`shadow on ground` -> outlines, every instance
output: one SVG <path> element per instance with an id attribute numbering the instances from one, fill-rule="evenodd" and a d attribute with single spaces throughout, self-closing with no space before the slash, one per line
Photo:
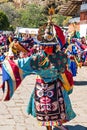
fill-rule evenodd
<path id="1" fill-rule="evenodd" d="M 1 77 L 3 75 L 1 74 L 0 74 Z"/>
<path id="2" fill-rule="evenodd" d="M 69 129 L 67 130 L 87 130 L 87 127 L 81 126 L 81 125 L 69 126 L 71 125 L 67 125 L 65 126 Z M 60 130 L 57 128 L 53 128 L 53 130 Z"/>
<path id="3" fill-rule="evenodd" d="M 74 81 L 74 84 L 78 86 L 87 85 L 87 81 Z"/>

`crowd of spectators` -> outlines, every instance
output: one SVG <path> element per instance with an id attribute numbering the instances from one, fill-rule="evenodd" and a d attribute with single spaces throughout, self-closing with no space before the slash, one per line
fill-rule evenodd
<path id="1" fill-rule="evenodd" d="M 39 50 L 39 46 L 35 41 L 33 37 L 29 34 L 21 34 L 17 35 L 13 33 L 7 34 L 0 33 L 0 63 L 6 58 L 11 59 L 22 58 L 28 56 L 29 56 L 34 53 L 36 53 L 37 50 Z M 74 38 L 68 39 L 70 38 L 67 33 L 67 36 L 65 32 L 66 38 L 66 44 L 65 44 L 63 49 L 65 49 L 69 46 L 67 45 L 74 43 L 76 46 L 75 41 L 77 41 L 78 42 L 81 49 L 83 52 L 86 48 L 87 50 L 87 42 L 85 37 L 79 38 L 79 39 L 72 37 Z M 83 54 L 85 55 L 83 55 L 84 63 L 87 59 L 87 51 L 86 50 Z M 18 43 L 21 47 L 21 49 L 18 45 Z M 72 42 L 73 41 L 75 42 Z"/>

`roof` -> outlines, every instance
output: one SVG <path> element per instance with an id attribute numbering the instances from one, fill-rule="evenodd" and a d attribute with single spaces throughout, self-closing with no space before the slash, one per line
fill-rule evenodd
<path id="1" fill-rule="evenodd" d="M 69 1 L 63 5 L 61 9 L 60 8 L 59 12 L 60 15 L 69 16 L 73 16 L 71 17 L 75 16 L 79 16 L 80 14 L 80 7 L 82 3 L 82 0 L 73 0 Z"/>

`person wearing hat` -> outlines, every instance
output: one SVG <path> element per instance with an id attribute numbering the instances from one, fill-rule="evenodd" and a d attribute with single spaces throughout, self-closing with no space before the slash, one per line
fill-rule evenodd
<path id="1" fill-rule="evenodd" d="M 62 30 L 56 25 L 54 25 L 50 18 L 48 22 L 48 23 L 39 28 L 38 36 L 39 37 L 37 37 L 40 42 L 39 41 L 40 50 L 34 54 L 29 57 L 16 60 L 13 61 L 15 65 L 16 66 L 22 71 L 21 76 L 22 77 L 24 78 L 27 75 L 33 74 L 33 73 L 37 75 L 36 82 L 34 90 L 31 95 L 27 109 L 27 113 L 32 115 L 37 118 L 39 125 L 44 126 L 48 129 L 46 130 L 52 130 L 52 127 L 57 127 L 61 130 L 67 130 L 67 128 L 61 124 L 68 122 L 76 116 L 72 108 L 72 106 L 69 97 L 68 92 L 72 89 L 73 82 L 72 75 L 69 71 L 68 68 L 68 62 L 67 55 L 63 53 L 60 49 L 63 44 L 64 38 Z M 4 65 L 6 67 L 5 61 L 3 64 L 4 74 L 6 69 L 4 69 Z M 11 81 L 11 76 L 9 76 L 10 77 L 5 79 Z M 60 35 L 62 37 L 62 41 L 60 37 Z M 71 89 L 69 88 L 68 90 L 69 85 L 71 88 Z M 18 82 L 18 78 L 17 76 L 17 80 Z M 14 69 L 17 67 L 12 68 Z M 10 98 L 11 97 L 7 98 L 10 99 Z M 9 85 L 11 88 L 10 84 Z M 10 92 L 11 94 L 11 89 Z M 12 98 L 12 93 L 11 96 Z M 59 46 L 60 44 L 60 48 Z"/>
<path id="2" fill-rule="evenodd" d="M 39 43 L 40 47 L 40 51 L 34 55 L 32 56 L 31 65 L 33 69 L 37 72 L 38 71 L 41 73 L 39 74 L 37 73 L 36 85 L 34 90 L 32 94 L 28 105 L 27 112 L 27 113 L 37 117 L 37 121 L 38 120 L 40 125 L 42 126 L 46 126 L 47 128 L 47 130 L 52 130 L 52 126 L 55 126 L 62 130 L 68 130 L 62 124 L 74 118 L 75 116 L 75 114 L 72 109 L 68 94 L 64 87 L 63 81 L 64 79 L 63 75 L 64 73 L 69 74 L 67 78 L 69 78 L 70 83 L 71 81 L 71 87 L 73 83 L 72 75 L 71 72 L 67 70 L 67 66 L 68 62 L 67 55 L 60 51 L 61 49 L 60 44 L 55 33 L 57 32 L 52 32 L 52 28 L 55 29 L 55 25 L 52 24 L 48 22 L 48 23 L 45 29 L 44 29 L 45 31 L 42 36 L 43 26 L 42 26 L 39 31 L 38 38 L 41 42 Z M 67 101 L 69 103 L 69 107 L 67 103 Z M 68 87 L 68 82 L 67 85 Z M 49 30 L 50 28 L 50 32 Z M 35 102 L 35 106 L 34 104 Z M 32 103 L 33 105 L 31 105 Z M 30 107 L 32 106 L 32 108 Z M 35 108 L 35 112 L 34 110 Z M 56 27 L 57 29 L 57 26 Z M 56 77 L 57 76 L 59 77 Z"/>

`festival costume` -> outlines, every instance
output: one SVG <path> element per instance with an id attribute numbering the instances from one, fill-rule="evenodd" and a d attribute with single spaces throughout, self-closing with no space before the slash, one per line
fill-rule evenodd
<path id="1" fill-rule="evenodd" d="M 74 77 L 75 76 L 77 75 L 78 66 L 80 69 L 82 65 L 82 53 L 83 53 L 81 49 L 80 44 L 77 39 L 72 39 L 70 46 L 69 44 L 66 50 L 65 51 L 66 54 L 67 52 L 68 58 L 69 67 Z"/>
<path id="2" fill-rule="evenodd" d="M 65 71 L 64 64 L 60 68 L 58 64 L 58 68 L 59 67 L 57 71 L 60 71 L 58 75 L 59 75 L 57 79 L 53 80 L 51 78 L 51 81 L 46 83 L 46 82 L 43 81 L 45 80 L 41 80 L 42 78 L 41 79 L 39 78 L 36 79 L 36 84 L 35 89 L 32 95 L 31 96 L 31 101 L 30 99 L 29 104 L 27 110 L 28 114 L 32 114 L 32 115 L 37 117 L 38 120 L 40 125 L 47 126 L 57 126 L 74 118 L 75 116 L 75 114 L 72 109 L 70 101 L 68 96 L 68 92 L 64 89 L 62 82 L 63 79 L 60 73 L 63 71 Z M 59 58 L 62 54 L 61 58 L 62 58 L 61 60 L 59 59 L 58 62 L 62 61 L 62 64 L 66 59 L 67 58 L 63 56 L 66 56 L 60 52 L 58 52 Z M 34 97 L 35 99 L 35 106 L 36 110 L 36 114 L 35 116 L 34 103 Z M 56 59 L 51 57 L 50 56 L 51 60 L 55 61 Z M 51 71 L 51 76 L 52 74 L 53 73 L 55 75 L 53 71 L 52 73 Z M 33 67 L 35 68 L 34 64 L 33 62 Z M 55 56 L 56 55 L 52 56 L 55 57 Z M 47 65 L 43 66 L 46 67 L 46 66 Z M 50 73 L 49 70 L 48 73 Z M 34 62 L 36 62 L 35 60 Z M 66 105 L 66 109 L 65 107 Z"/>
<path id="3" fill-rule="evenodd" d="M 66 52 L 68 56 L 68 61 L 69 67 L 71 71 L 73 76 L 76 76 L 77 72 L 77 68 L 76 57 L 75 58 L 76 54 L 75 55 L 72 48 L 75 46 L 71 44 L 72 45 L 69 45 L 66 51 Z M 70 47 L 70 48 L 69 49 L 69 47 Z"/>
<path id="4" fill-rule="evenodd" d="M 3 79 L 3 83 L 2 88 L 3 86 L 3 93 L 4 91 L 4 87 L 6 80 L 8 85 L 8 90 L 9 90 L 4 100 L 8 100 L 13 96 L 14 92 L 18 87 L 23 79 L 28 75 L 33 74 L 39 75 L 39 78 L 36 79 L 36 84 L 34 90 L 31 95 L 27 110 L 28 114 L 31 114 L 38 119 L 39 125 L 48 127 L 47 128 L 47 130 L 52 130 L 50 129 L 51 127 L 49 126 L 61 126 L 63 122 L 64 123 L 72 119 L 76 116 L 72 108 L 68 93 L 72 90 L 73 82 L 73 80 L 71 72 L 69 72 L 68 67 L 68 60 L 67 55 L 60 51 L 55 52 L 54 47 L 55 46 L 60 43 L 60 47 L 64 44 L 64 40 L 63 38 L 62 31 L 59 31 L 61 36 L 62 36 L 62 40 L 60 37 L 56 38 L 56 30 L 58 35 L 58 29 L 61 30 L 59 27 L 54 25 L 50 23 L 49 23 L 39 29 L 38 39 L 41 40 L 40 45 L 44 46 L 44 47 L 48 46 L 52 46 L 51 51 L 53 53 L 48 52 L 44 52 L 44 50 L 41 50 L 27 58 L 19 59 L 16 61 L 6 61 L 3 63 L 3 67 L 2 71 L 4 76 Z M 42 32 L 43 36 L 39 34 L 41 34 Z M 45 35 L 44 33 L 45 30 Z M 9 68 L 8 66 L 9 63 Z"/>
<path id="5" fill-rule="evenodd" d="M 40 125 L 49 126 L 56 126 L 68 121 L 74 118 L 75 116 L 75 114 L 72 109 L 68 94 L 68 92 L 64 89 L 63 84 L 63 79 L 61 75 L 62 72 L 63 74 L 66 68 L 67 60 L 66 55 L 61 52 L 58 52 L 52 56 L 49 56 L 50 61 L 48 60 L 45 61 L 45 65 L 43 62 L 44 59 L 47 58 L 44 52 L 42 50 L 42 52 L 35 54 L 32 56 L 28 58 L 20 59 L 16 63 L 12 61 L 9 61 L 11 66 L 13 62 L 15 65 L 14 67 L 16 68 L 16 64 L 19 66 L 17 67 L 20 68 L 23 74 L 22 76 L 25 77 L 25 76 L 33 73 L 39 75 L 43 81 L 44 82 L 39 83 L 37 79 L 36 84 L 34 92 L 35 106 L 36 116 L 38 120 Z M 3 65 L 3 70 L 6 72 L 3 72 L 4 76 L 9 78 L 5 79 L 6 80 L 7 80 L 9 84 L 9 87 L 11 87 L 10 96 L 12 96 L 12 86 L 15 84 L 10 80 L 12 79 L 9 74 L 8 68 L 7 67 L 6 69 L 7 61 L 5 61 Z M 19 81 L 16 76 L 17 83 Z M 52 66 L 51 63 L 56 65 L 54 66 Z M 56 61 L 57 58 L 58 60 L 58 62 L 54 62 Z M 62 60 L 62 66 L 60 63 Z M 5 76 L 5 75 L 9 75 L 9 76 Z M 18 75 L 19 74 L 15 75 L 18 76 Z M 34 59 L 36 58 L 37 60 Z M 59 58 L 58 56 L 59 54 Z M 5 70 L 7 69 L 7 71 Z"/>

